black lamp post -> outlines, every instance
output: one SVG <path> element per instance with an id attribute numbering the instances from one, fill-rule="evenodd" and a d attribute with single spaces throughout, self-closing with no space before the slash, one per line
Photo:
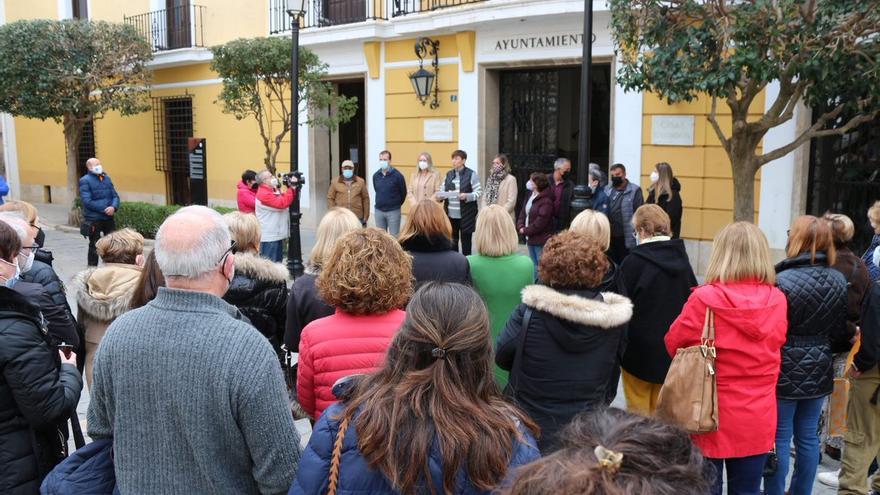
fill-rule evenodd
<path id="1" fill-rule="evenodd" d="M 298 57 L 300 20 L 305 12 L 305 0 L 295 0 L 290 4 L 292 8 L 286 11 L 291 17 L 291 67 L 290 71 L 291 83 L 290 131 L 291 135 L 290 144 L 290 173 L 297 178 L 295 198 L 289 208 L 289 235 L 287 268 L 292 277 L 297 277 L 303 274 L 304 268 L 302 260 L 302 252 L 300 230 L 301 213 L 300 208 L 300 195 L 303 184 L 302 176 L 298 169 L 298 130 L 299 100 L 298 96 L 299 68 Z"/>
<path id="2" fill-rule="evenodd" d="M 591 132 L 590 125 L 591 103 L 591 81 L 592 47 L 593 0 L 584 0 L 584 7 L 583 47 L 580 95 L 581 102 L 579 126 L 578 158 L 576 179 L 577 183 L 573 190 L 573 199 L 571 205 L 571 214 L 572 218 L 582 211 L 591 207 L 591 193 L 588 182 L 588 177 L 590 158 L 590 142 Z"/>

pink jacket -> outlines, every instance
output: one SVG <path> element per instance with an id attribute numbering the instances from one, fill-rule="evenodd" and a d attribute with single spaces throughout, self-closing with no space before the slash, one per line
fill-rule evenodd
<path id="1" fill-rule="evenodd" d="M 241 180 L 237 185 L 237 202 L 239 211 L 243 213 L 255 213 L 255 207 L 256 191 L 248 186 Z"/>
<path id="2" fill-rule="evenodd" d="M 745 457 L 769 452 L 774 445 L 777 423 L 776 387 L 781 365 L 781 349 L 786 340 L 787 328 L 787 303 L 784 295 L 777 287 L 757 282 L 736 282 L 704 285 L 694 289 L 678 318 L 674 321 L 665 337 L 666 350 L 674 357 L 677 349 L 699 344 L 707 308 L 711 308 L 715 314 L 717 360 L 716 364 L 719 417 L 719 429 L 715 432 L 692 435 L 692 439 L 706 457 L 717 459 Z"/>
<path id="3" fill-rule="evenodd" d="M 352 375 L 371 372 L 382 365 L 391 340 L 403 323 L 406 313 L 401 310 L 393 310 L 385 314 L 371 315 L 353 315 L 337 310 L 335 314 L 309 323 L 304 329 L 300 340 L 297 383 L 298 400 L 303 408 L 312 418 L 317 419 L 323 411 L 337 400 L 332 391 L 333 384 L 340 378 Z"/>

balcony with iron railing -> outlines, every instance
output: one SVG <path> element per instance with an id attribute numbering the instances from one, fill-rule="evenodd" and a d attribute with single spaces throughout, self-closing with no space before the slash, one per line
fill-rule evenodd
<path id="1" fill-rule="evenodd" d="M 159 52 L 187 48 L 200 48 L 205 46 L 204 39 L 204 21 L 205 7 L 191 4 L 166 9 L 154 11 L 132 16 L 124 16 L 124 22 L 135 27 L 139 33 L 149 41 L 154 52 Z"/>
<path id="2" fill-rule="evenodd" d="M 410 14 L 428 12 L 451 7 L 455 7 L 485 2 L 488 0 L 392 0 L 392 16 L 397 17 Z"/>
<path id="3" fill-rule="evenodd" d="M 372 20 L 386 20 L 386 0 L 308 0 L 305 2 L 306 12 L 300 22 L 300 29 L 334 26 L 357 23 Z M 287 12 L 295 4 L 301 3 L 295 0 L 269 0 L 270 35 L 290 31 L 291 19 Z"/>

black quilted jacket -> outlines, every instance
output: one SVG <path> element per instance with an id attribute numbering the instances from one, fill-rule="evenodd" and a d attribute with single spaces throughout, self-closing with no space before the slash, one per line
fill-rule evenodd
<path id="1" fill-rule="evenodd" d="M 832 358 L 831 348 L 837 341 L 846 339 L 847 281 L 841 273 L 829 267 L 825 253 L 816 253 L 815 263 L 811 263 L 811 255 L 807 253 L 782 261 L 776 266 L 778 286 L 785 295 L 788 303 L 788 330 L 786 343 L 782 349 L 782 363 L 777 389 L 777 397 L 783 399 L 805 399 L 822 397 L 831 393 L 833 385 Z"/>

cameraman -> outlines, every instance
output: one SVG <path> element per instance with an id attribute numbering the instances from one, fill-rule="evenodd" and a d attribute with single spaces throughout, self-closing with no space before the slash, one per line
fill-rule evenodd
<path id="1" fill-rule="evenodd" d="M 256 196 L 255 207 L 255 212 L 261 228 L 260 255 L 273 261 L 278 262 L 282 261 L 282 240 L 289 236 L 289 223 L 288 208 L 296 197 L 295 177 L 291 177 L 292 183 L 284 183 L 285 189 L 283 193 L 278 179 L 267 170 L 262 170 L 257 177 L 259 185 Z"/>

